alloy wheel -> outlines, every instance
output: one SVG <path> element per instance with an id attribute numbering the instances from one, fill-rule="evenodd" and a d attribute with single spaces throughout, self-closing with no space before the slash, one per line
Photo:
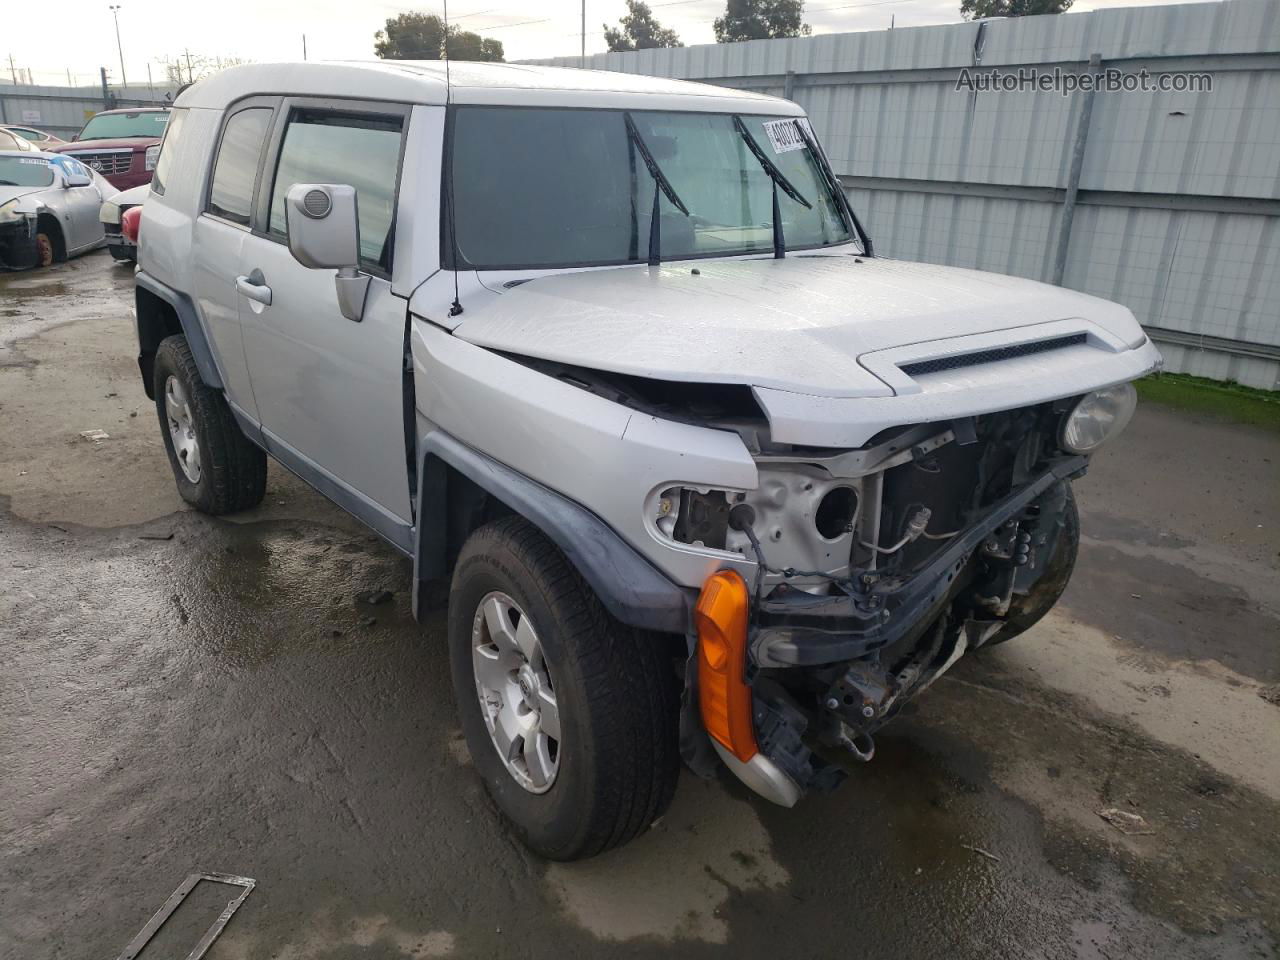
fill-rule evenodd
<path id="1" fill-rule="evenodd" d="M 202 474 L 201 455 L 189 401 L 182 385 L 178 379 L 171 375 L 166 380 L 164 388 L 164 399 L 166 418 L 175 458 L 187 479 L 194 484 L 199 483 Z"/>
<path id="2" fill-rule="evenodd" d="M 473 670 L 481 711 L 492 742 L 509 773 L 526 791 L 542 795 L 553 786 L 559 767 L 561 730 L 555 691 L 534 623 L 511 597 L 496 590 L 483 597 L 474 616 L 472 634 Z"/>

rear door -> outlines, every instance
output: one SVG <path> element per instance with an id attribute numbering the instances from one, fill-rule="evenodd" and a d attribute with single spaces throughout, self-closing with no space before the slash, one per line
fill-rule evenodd
<path id="1" fill-rule="evenodd" d="M 273 117 L 279 98 L 255 98 L 234 104 L 225 114 L 213 159 L 203 212 L 195 220 L 192 264 L 195 298 L 217 356 L 228 399 L 248 420 L 257 421 L 258 415 L 249 380 L 240 320 L 240 298 L 235 287 L 243 244 L 250 231 L 250 223 Z M 168 132 L 169 137 L 177 136 L 185 113 Z"/>
<path id="2" fill-rule="evenodd" d="M 238 275 L 271 292 L 254 298 L 241 294 L 239 303 L 246 356 L 264 438 L 270 450 L 289 467 L 397 543 L 406 544 L 411 522 L 402 366 L 408 302 L 391 293 L 394 217 L 409 108 L 390 104 L 286 99 L 276 120 L 251 234 L 244 239 Z M 360 228 L 361 271 L 372 276 L 361 322 L 352 322 L 338 310 L 333 271 L 309 269 L 296 261 L 288 249 L 284 198 L 290 186 L 300 182 L 348 184 L 356 188 Z"/>

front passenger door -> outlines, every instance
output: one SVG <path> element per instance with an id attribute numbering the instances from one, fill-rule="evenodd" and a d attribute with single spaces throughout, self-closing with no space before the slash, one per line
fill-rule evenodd
<path id="1" fill-rule="evenodd" d="M 409 109 L 392 105 L 287 100 L 272 137 L 273 149 L 265 168 L 275 175 L 262 183 L 253 233 L 244 240 L 238 274 L 245 279 L 239 301 L 246 360 L 266 444 L 285 464 L 395 542 L 406 544 L 411 521 L 406 455 L 403 362 L 407 301 L 392 294 L 390 284 L 397 191 Z M 310 269 L 296 261 L 288 249 L 285 197 L 292 184 L 301 183 L 347 184 L 356 188 L 360 231 L 360 271 L 371 276 L 363 317 L 355 323 L 342 315 L 337 304 L 333 270 Z"/>
<path id="2" fill-rule="evenodd" d="M 62 195 L 62 226 L 67 253 L 74 253 L 101 240 L 105 233 L 99 218 L 102 196 L 90 170 L 79 161 L 69 156 L 59 156 L 52 162 L 58 169 Z"/>

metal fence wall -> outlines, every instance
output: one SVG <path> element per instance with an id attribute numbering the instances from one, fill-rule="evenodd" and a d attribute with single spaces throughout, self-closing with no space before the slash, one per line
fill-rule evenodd
<path id="1" fill-rule="evenodd" d="M 594 55 L 586 67 L 701 81 L 788 97 L 805 107 L 881 255 L 977 268 L 1054 282 L 1129 305 L 1165 354 L 1170 369 L 1276 390 L 1280 383 L 1280 0 L 1229 0 L 1219 3 L 1137 8 L 803 38 Z M 1208 72 L 1214 76 L 1212 93 L 1097 93 L 1085 93 L 956 91 L 961 69 L 1037 67 L 1084 73 L 1095 54 L 1101 69 Z M 539 62 L 582 67 L 580 57 Z"/>
<path id="2" fill-rule="evenodd" d="M 0 85 L 0 124 L 16 124 L 34 127 L 66 139 L 73 137 L 91 116 L 107 107 L 101 87 L 79 87 L 28 85 L 5 83 Z M 112 87 L 111 91 L 118 107 L 138 106 L 163 103 L 165 94 L 174 95 L 176 88 L 158 84 L 150 87 L 134 85 L 123 88 Z"/>

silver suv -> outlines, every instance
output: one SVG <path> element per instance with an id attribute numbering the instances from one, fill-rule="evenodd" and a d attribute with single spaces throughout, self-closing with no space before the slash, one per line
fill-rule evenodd
<path id="1" fill-rule="evenodd" d="M 829 789 L 874 752 L 873 734 L 968 649 L 1005 641 L 1037 622 L 1061 595 L 1076 555 L 1079 525 L 1069 483 L 1134 411 L 1133 381 L 1161 361 L 1128 309 L 1078 293 L 1014 278 L 879 258 L 800 109 L 791 102 L 721 88 L 607 73 L 506 65 L 401 63 L 245 65 L 200 82 L 178 97 L 142 219 L 136 308 L 141 367 L 182 497 L 211 515 L 243 510 L 262 500 L 269 454 L 413 558 L 415 615 L 425 610 L 430 583 L 450 578 L 448 638 L 459 716 L 473 760 L 498 806 L 530 848 L 553 859 L 586 857 L 631 840 L 668 807 L 682 762 L 707 777 L 723 766 L 768 799 L 790 807 L 806 792 Z"/>

